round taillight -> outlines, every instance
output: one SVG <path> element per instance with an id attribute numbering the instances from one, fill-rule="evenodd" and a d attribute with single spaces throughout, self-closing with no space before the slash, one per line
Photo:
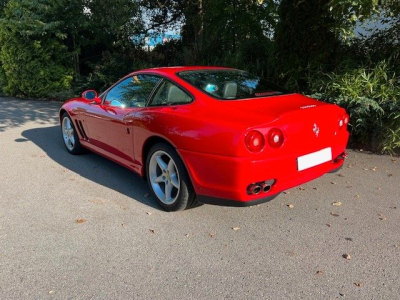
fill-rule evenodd
<path id="1" fill-rule="evenodd" d="M 282 132 L 280 129 L 274 128 L 275 129 L 271 129 L 268 134 L 268 140 L 271 147 L 276 148 L 281 147 L 284 141 L 284 137 Z"/>
<path id="2" fill-rule="evenodd" d="M 265 145 L 265 139 L 262 133 L 258 131 L 254 130 L 252 131 L 251 131 L 246 135 L 245 142 L 247 148 L 252 152 L 258 152 L 262 151 Z"/>

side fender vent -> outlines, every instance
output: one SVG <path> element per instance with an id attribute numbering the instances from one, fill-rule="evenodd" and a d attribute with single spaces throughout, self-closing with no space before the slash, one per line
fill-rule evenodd
<path id="1" fill-rule="evenodd" d="M 87 136 L 81 121 L 79 120 L 76 121 L 76 126 L 81 137 L 85 140 L 89 140 L 88 136 Z"/>

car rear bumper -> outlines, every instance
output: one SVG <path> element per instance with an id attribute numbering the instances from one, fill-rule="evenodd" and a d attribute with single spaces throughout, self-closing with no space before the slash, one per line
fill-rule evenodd
<path id="1" fill-rule="evenodd" d="M 197 195 L 197 199 L 200 203 L 207 204 L 223 206 L 241 207 L 245 207 L 252 206 L 264 203 L 272 200 L 277 197 L 280 193 L 278 193 L 271 196 L 268 196 L 261 198 L 253 200 L 245 201 L 240 201 L 228 199 L 219 198 L 201 195 Z"/>
<path id="2" fill-rule="evenodd" d="M 345 152 L 345 147 L 332 147 L 332 160 L 298 172 L 297 161 L 297 155 L 288 155 L 260 160 L 256 160 L 249 158 L 242 158 L 213 155 L 182 150 L 178 150 L 182 157 L 189 173 L 195 190 L 198 197 L 199 202 L 212 204 L 234 206 L 249 206 L 265 202 L 273 199 L 281 192 L 312 180 L 330 172 L 334 172 L 342 166 L 344 161 L 341 156 Z M 258 195 L 248 193 L 248 186 L 253 183 L 263 182 L 274 179 L 274 183 L 267 192 L 261 191 Z M 340 159 L 334 160 L 339 157 Z"/>

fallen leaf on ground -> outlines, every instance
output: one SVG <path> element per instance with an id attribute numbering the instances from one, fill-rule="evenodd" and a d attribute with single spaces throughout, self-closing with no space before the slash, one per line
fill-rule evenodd
<path id="1" fill-rule="evenodd" d="M 312 189 L 317 190 L 317 188 L 315 187 Z"/>
<path id="2" fill-rule="evenodd" d="M 352 238 L 346 237 L 345 240 L 349 241 L 353 241 Z"/>
<path id="3" fill-rule="evenodd" d="M 393 177 L 393 174 L 388 174 L 388 177 Z"/>
<path id="4" fill-rule="evenodd" d="M 332 205 L 337 206 L 341 206 L 342 204 L 342 202 L 338 201 L 337 202 L 333 202 Z"/>
<path id="5" fill-rule="evenodd" d="M 185 234 L 185 237 L 189 237 L 189 234 Z"/>
<path id="6" fill-rule="evenodd" d="M 330 212 L 332 213 L 329 214 L 335 217 L 339 217 L 341 215 L 334 213 Z"/>
<path id="7" fill-rule="evenodd" d="M 318 275 L 323 275 L 323 271 L 319 270 L 315 273 Z"/>
<path id="8" fill-rule="evenodd" d="M 215 233 L 209 233 L 209 236 L 213 238 L 215 235 Z"/>
<path id="9" fill-rule="evenodd" d="M 152 215 L 152 213 L 150 212 L 146 212 L 147 215 Z"/>
<path id="10" fill-rule="evenodd" d="M 288 204 L 287 206 L 288 208 L 293 209 L 294 207 L 294 205 L 292 204 Z"/>
<path id="11" fill-rule="evenodd" d="M 334 184 L 338 184 L 335 182 L 329 182 L 334 185 Z"/>
<path id="12" fill-rule="evenodd" d="M 358 194 L 353 197 L 361 198 L 360 197 L 360 195 Z"/>
<path id="13" fill-rule="evenodd" d="M 331 227 L 333 225 L 329 223 L 325 225 L 328 227 Z"/>
<path id="14" fill-rule="evenodd" d="M 79 219 L 75 220 L 76 223 L 80 224 L 86 222 L 86 219 Z"/>
<path id="15" fill-rule="evenodd" d="M 380 220 L 386 220 L 386 217 L 382 214 L 380 214 L 378 215 Z"/>
<path id="16" fill-rule="evenodd" d="M 232 229 L 235 231 L 239 230 L 241 228 L 237 227 L 233 227 Z"/>
<path id="17" fill-rule="evenodd" d="M 353 284 L 358 287 L 362 287 L 363 284 L 361 282 L 357 282 Z"/>
<path id="18" fill-rule="evenodd" d="M 154 234 L 155 233 L 157 232 L 153 229 L 149 229 L 150 232 Z"/>
<path id="19" fill-rule="evenodd" d="M 341 256 L 347 260 L 351 260 L 351 258 L 350 254 L 344 254 Z"/>
<path id="20" fill-rule="evenodd" d="M 301 187 L 297 188 L 300 190 L 305 190 L 305 188 Z"/>
<path id="21" fill-rule="evenodd" d="M 55 292 L 53 291 L 52 290 L 47 293 L 52 294 Z"/>

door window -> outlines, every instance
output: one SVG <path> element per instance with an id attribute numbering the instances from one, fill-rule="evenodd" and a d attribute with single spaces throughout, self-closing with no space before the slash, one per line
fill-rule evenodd
<path id="1" fill-rule="evenodd" d="M 109 105 L 123 108 L 128 107 L 144 107 L 152 91 L 157 84 L 160 80 L 160 78 L 156 76 L 150 75 L 135 75 L 125 79 L 112 88 L 107 94 L 105 98 L 105 104 Z"/>
<path id="2" fill-rule="evenodd" d="M 181 89 L 175 85 L 168 81 L 164 80 L 160 87 L 156 93 L 150 105 L 151 106 L 162 106 L 169 105 L 184 104 L 192 102 L 193 99 L 185 92 Z"/>

